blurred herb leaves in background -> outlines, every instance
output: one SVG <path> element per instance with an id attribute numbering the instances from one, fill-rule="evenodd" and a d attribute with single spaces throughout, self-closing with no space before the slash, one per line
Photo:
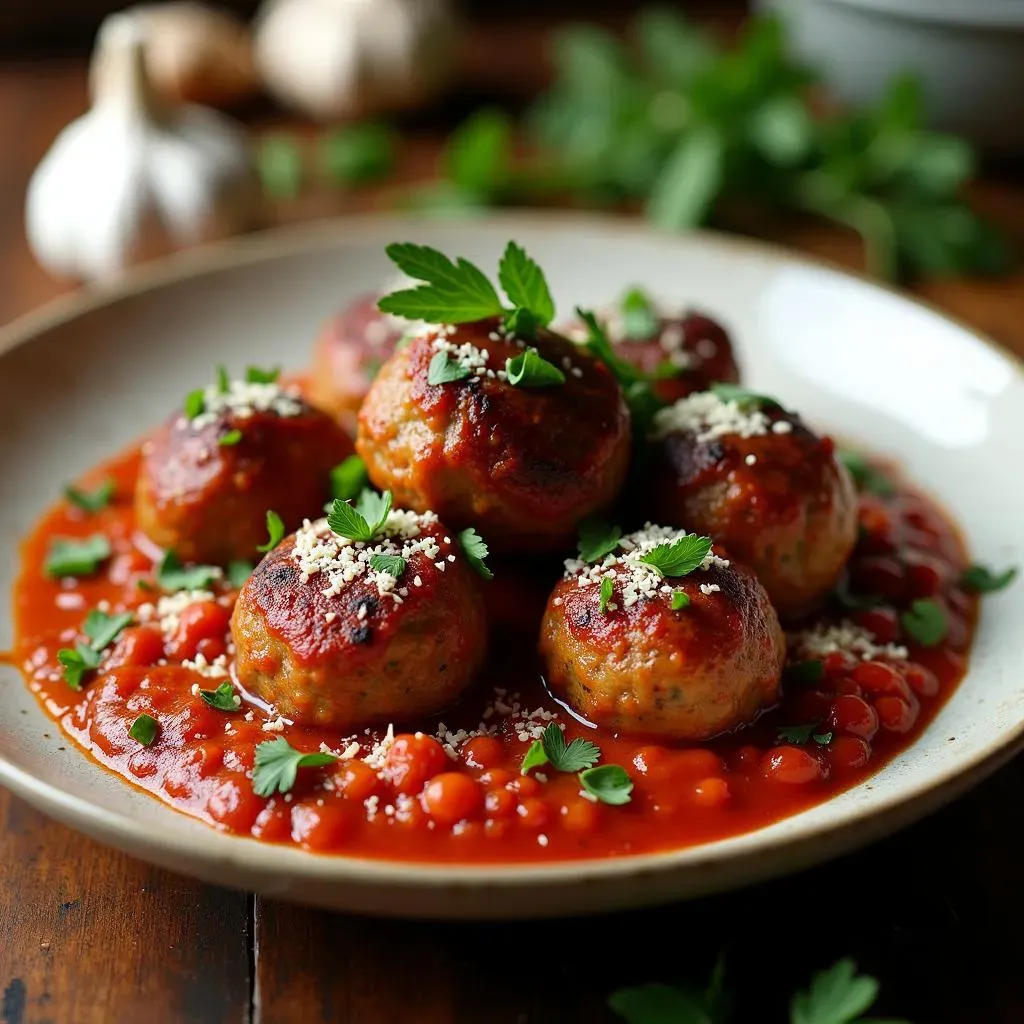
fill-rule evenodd
<path id="1" fill-rule="evenodd" d="M 975 171 L 975 153 L 964 140 L 924 129 L 919 85 L 910 77 L 897 78 L 876 108 L 853 111 L 818 109 L 815 73 L 787 57 L 783 27 L 777 19 L 751 17 L 732 47 L 723 48 L 707 33 L 670 10 L 652 9 L 640 12 L 625 40 L 590 24 L 567 27 L 553 36 L 554 82 L 526 114 L 521 128 L 502 110 L 480 109 L 453 132 L 444 149 L 438 182 L 405 195 L 404 204 L 439 213 L 460 213 L 500 205 L 571 200 L 576 205 L 640 207 L 657 226 L 676 231 L 711 222 L 755 232 L 764 219 L 799 212 L 846 225 L 863 236 L 870 270 L 885 278 L 1000 273 L 1013 262 L 1007 241 L 959 198 L 962 187 Z M 348 184 L 389 173 L 394 159 L 394 137 L 381 125 L 344 128 L 319 147 L 319 177 Z M 289 183 L 275 195 L 295 195 L 302 174 L 273 137 L 265 142 L 264 177 Z"/>

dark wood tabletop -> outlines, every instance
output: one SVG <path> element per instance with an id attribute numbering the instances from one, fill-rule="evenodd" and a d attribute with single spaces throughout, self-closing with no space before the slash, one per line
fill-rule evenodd
<path id="1" fill-rule="evenodd" d="M 315 911 L 189 880 L 114 852 L 57 824 L 0 789 L 0 1024 L 188 1024 L 311 1022 L 462 1024 L 571 1024 L 613 1020 L 605 1005 L 609 992 L 626 984 L 704 979 L 722 950 L 744 1023 L 782 1021 L 790 992 L 841 956 L 850 956 L 883 983 L 876 1016 L 903 1018 L 916 1024 L 1018 1024 L 1024 1020 L 1024 759 L 1016 760 L 949 808 L 867 849 L 781 881 L 687 904 L 581 921 L 472 925 L 381 921 Z M 0 121 L 5 137 L 0 166 L 0 323 L 27 312 L 72 287 L 49 279 L 33 262 L 23 237 L 22 204 L 28 175 L 60 127 L 86 106 L 84 61 L 76 59 L 0 65 Z M 996 281 L 932 281 L 916 292 L 1024 356 L 1024 270 Z M 979 207 L 1024 240 L 1024 180 L 1005 171 L 984 176 L 972 193 Z M 857 239 L 809 222 L 782 227 L 776 240 L 857 268 L 862 262 Z M 498 92 L 521 72 L 492 33 L 477 42 L 467 66 L 476 90 Z M 365 194 L 310 195 L 276 211 L 282 221 L 365 207 Z M 405 145 L 403 177 L 430 176 L 441 132 L 428 124 Z"/>

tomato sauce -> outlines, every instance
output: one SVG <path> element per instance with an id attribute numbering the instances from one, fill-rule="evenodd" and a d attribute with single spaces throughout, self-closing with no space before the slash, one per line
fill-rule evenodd
<path id="1" fill-rule="evenodd" d="M 65 502 L 51 509 L 24 544 L 22 571 L 16 586 L 16 644 L 11 656 L 45 709 L 81 747 L 110 769 L 173 807 L 226 831 L 314 851 L 393 860 L 441 862 L 527 862 L 614 857 L 684 847 L 751 831 L 827 799 L 864 779 L 912 742 L 938 711 L 965 672 L 978 601 L 956 583 L 968 561 L 958 533 L 933 503 L 900 482 L 891 496 L 860 495 L 860 537 L 838 605 L 816 622 L 849 620 L 870 630 L 878 645 L 906 645 L 907 659 L 882 653 L 870 658 L 834 650 L 812 661 L 793 649 L 782 703 L 746 729 L 698 746 L 675 746 L 589 728 L 556 703 L 543 686 L 535 651 L 540 610 L 554 578 L 548 565 L 543 579 L 532 579 L 515 563 L 495 562 L 488 598 L 494 629 L 489 665 L 455 708 L 436 719 L 394 723 L 394 740 L 381 728 L 352 737 L 288 724 L 251 699 L 230 712 L 209 707 L 198 693 L 224 682 L 201 671 L 218 659 L 232 667 L 228 619 L 235 593 L 226 581 L 213 585 L 214 598 L 194 602 L 165 624 L 153 619 L 155 552 L 137 531 L 132 502 L 140 455 L 136 449 L 95 470 L 85 487 L 113 476 L 117 489 L 111 505 L 93 515 Z M 566 724 L 566 738 L 586 737 L 601 747 L 601 762 L 622 765 L 634 784 L 631 802 L 618 807 L 586 799 L 576 776 L 543 765 L 526 776 L 519 773 L 524 754 L 553 715 Z M 293 790 L 267 798 L 255 795 L 251 779 L 256 745 L 280 735 L 299 751 L 317 751 L 322 744 L 348 757 L 325 767 L 301 768 Z M 77 693 L 66 682 L 56 653 L 82 640 L 82 620 L 96 607 L 148 619 L 125 629 Z M 100 532 L 109 538 L 112 554 L 93 578 L 61 581 L 46 577 L 43 563 L 55 537 L 85 538 Z M 908 636 L 900 615 L 921 597 L 945 609 L 949 628 L 940 643 L 924 648 Z M 158 722 L 157 739 L 147 747 L 128 733 L 143 712 Z"/>

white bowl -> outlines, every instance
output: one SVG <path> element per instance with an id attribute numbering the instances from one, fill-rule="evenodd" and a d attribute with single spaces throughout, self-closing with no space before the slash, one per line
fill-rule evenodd
<path id="1" fill-rule="evenodd" d="M 781 13 L 786 21 L 793 51 L 823 73 L 832 94 L 845 104 L 860 105 L 876 102 L 892 77 L 902 71 L 912 71 L 922 79 L 928 121 L 933 127 L 963 135 L 991 154 L 1018 154 L 1024 152 L 1024 121 L 1019 112 L 1024 89 L 1024 4 L 1019 0 L 758 0 L 759 9 Z"/>
<path id="2" fill-rule="evenodd" d="M 751 386 L 779 395 L 820 425 L 905 461 L 912 476 L 954 511 L 979 559 L 1001 567 L 1024 558 L 1024 474 L 1024 376 L 1016 364 L 977 335 L 912 301 L 840 272 L 760 245 L 709 234 L 664 237 L 630 221 L 543 213 L 460 224 L 380 218 L 342 221 L 231 243 L 139 272 L 116 291 L 72 297 L 0 332 L 0 532 L 0 650 L 10 642 L 10 587 L 17 568 L 16 537 L 24 536 L 66 480 L 136 439 L 218 362 L 306 365 L 316 328 L 339 304 L 386 279 L 385 242 L 412 239 L 493 266 L 509 237 L 517 238 L 546 269 L 563 312 L 573 303 L 597 304 L 638 280 L 666 298 L 699 303 L 732 326 Z M 865 783 L 771 827 L 707 845 L 653 855 L 533 866 L 440 866 L 327 857 L 220 833 L 164 806 L 101 768 L 52 727 L 16 671 L 0 666 L 0 782 L 59 820 L 138 856 L 209 881 L 346 910 L 412 916 L 494 918 L 568 914 L 647 904 L 720 890 L 803 867 L 894 831 L 967 789 L 1010 757 L 1024 743 L 1024 675 L 1020 671 L 1024 585 L 986 601 L 967 678 L 917 742 Z"/>

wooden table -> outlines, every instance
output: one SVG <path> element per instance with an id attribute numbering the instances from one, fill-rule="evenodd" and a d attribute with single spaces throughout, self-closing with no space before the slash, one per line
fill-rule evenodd
<path id="1" fill-rule="evenodd" d="M 919 1023 L 1017 1024 L 1024 1019 L 1024 800 L 1024 760 L 1016 761 L 949 809 L 867 850 L 783 881 L 700 902 L 582 922 L 450 925 L 373 921 L 303 909 L 183 879 L 107 849 L 48 820 L 0 789 L 0 1024 L 192 1024 L 338 1021 L 354 1024 L 571 1024 L 613 1019 L 603 1007 L 608 993 L 623 984 L 705 978 L 720 950 L 726 951 L 729 976 L 741 994 L 740 1022 L 782 1021 L 789 992 L 839 957 L 849 954 L 884 983 L 878 1013 Z M 20 220 L 27 176 L 60 126 L 84 108 L 83 63 L 0 66 L 0 120 L 6 140 L 0 166 L 0 323 L 66 290 L 37 269 L 27 251 Z M 996 282 L 953 281 L 922 286 L 920 294 L 1024 355 L 1024 271 Z M 975 189 L 978 205 L 1024 239 L 1024 181 L 988 179 Z M 855 267 L 861 260 L 856 240 L 814 225 L 793 225 L 778 239 Z M 281 220 L 359 206 L 363 197 L 314 196 L 278 212 Z M 479 77 L 516 74 L 516 66 L 495 41 L 475 49 Z M 408 146 L 403 176 L 428 175 L 438 142 L 429 133 Z"/>

